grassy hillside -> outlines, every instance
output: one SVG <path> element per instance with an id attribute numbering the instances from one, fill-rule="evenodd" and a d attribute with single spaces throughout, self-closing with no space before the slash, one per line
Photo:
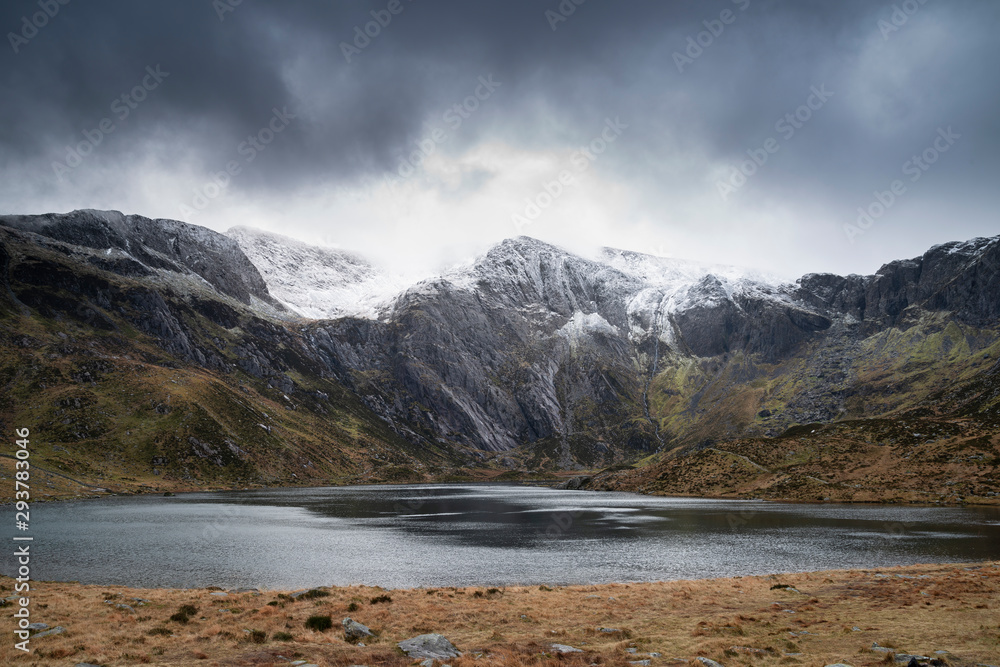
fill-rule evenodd
<path id="1" fill-rule="evenodd" d="M 820 501 L 1000 504 L 1000 434 L 995 423 L 969 417 L 907 417 L 893 419 L 851 420 L 828 425 L 814 424 L 795 427 L 776 438 L 742 438 L 694 450 L 678 450 L 660 455 L 645 466 L 597 474 L 590 487 L 665 495 L 685 495 L 782 500 Z"/>
<path id="2" fill-rule="evenodd" d="M 273 326 L 238 303 L 205 289 L 182 284 L 163 290 L 163 312 L 146 312 L 137 300 L 149 291 L 138 281 L 84 268 L 51 249 L 20 244 L 8 237 L 4 247 L 10 266 L 10 291 L 0 294 L 0 426 L 6 434 L 24 426 L 32 430 L 32 464 L 43 479 L 39 497 L 95 493 L 96 488 L 124 492 L 386 480 L 421 479 L 426 469 L 454 466 L 454 452 L 406 442 L 336 380 L 313 372 L 292 347 L 294 339 L 285 337 L 271 351 L 287 363 L 281 376 L 254 375 L 246 371 L 246 329 Z M 214 355 L 215 371 L 167 352 L 157 329 L 166 327 L 196 354 Z M 12 468 L 11 452 L 0 452 L 0 471 Z M 11 497 L 14 487 L 2 487 L 0 498 Z M 285 389 L 293 380 L 295 392 Z"/>

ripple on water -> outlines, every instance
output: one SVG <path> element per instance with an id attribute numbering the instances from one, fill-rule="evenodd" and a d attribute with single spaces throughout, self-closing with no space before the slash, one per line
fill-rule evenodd
<path id="1" fill-rule="evenodd" d="M 653 497 L 616 493 L 598 493 L 505 485 L 432 485 L 290 489 L 114 498 L 33 506 L 37 578 L 139 586 L 197 587 L 209 585 L 287 589 L 362 583 L 387 587 L 599 583 L 742 575 L 854 567 L 880 567 L 913 563 L 1000 559 L 1000 509 L 811 505 Z M 10 554 L 5 552 L 2 572 L 9 575 L 17 570 Z M 0 525 L 0 539 L 12 537 L 10 525 Z"/>

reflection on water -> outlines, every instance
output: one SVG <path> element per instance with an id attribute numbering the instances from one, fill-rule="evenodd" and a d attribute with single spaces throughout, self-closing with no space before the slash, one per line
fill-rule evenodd
<path id="1" fill-rule="evenodd" d="M 33 507 L 33 578 L 152 587 L 242 586 L 285 588 L 362 583 L 387 587 L 548 583 L 557 584 L 663 580 L 777 572 L 1000 558 L 1000 510 L 989 508 L 925 508 L 892 506 L 814 505 L 666 498 L 502 485 L 413 485 L 271 490 L 185 494 L 174 497 L 111 498 L 79 502 L 40 504 Z M 7 554 L 2 573 L 13 574 L 16 566 Z"/>

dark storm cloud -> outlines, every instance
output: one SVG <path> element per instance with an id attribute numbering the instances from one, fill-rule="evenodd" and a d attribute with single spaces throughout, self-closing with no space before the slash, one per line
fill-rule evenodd
<path id="1" fill-rule="evenodd" d="M 339 44 L 354 41 L 356 28 L 372 20 L 371 11 L 384 11 L 388 2 L 243 2 L 220 14 L 218 2 L 177 3 L 70 2 L 26 44 L 4 54 L 2 138 L 6 148 L 21 157 L 68 143 L 110 114 L 111 102 L 140 82 L 146 66 L 159 65 L 170 74 L 165 86 L 150 95 L 112 142 L 122 150 L 130 138 L 159 131 L 191 142 L 207 160 L 228 155 L 239 139 L 260 129 L 274 107 L 303 108 L 307 117 L 274 150 L 285 158 L 267 160 L 275 176 L 291 169 L 306 174 L 349 175 L 359 169 L 388 167 L 393 153 L 420 135 L 424 120 L 468 96 L 478 75 L 493 73 L 507 88 L 494 106 L 494 117 L 509 109 L 521 110 L 533 96 L 545 99 L 567 124 L 616 109 L 612 93 L 631 96 L 632 113 L 643 113 L 644 88 L 679 85 L 669 77 L 651 76 L 649 82 L 634 79 L 628 68 L 662 45 L 678 42 L 677 36 L 713 14 L 704 3 L 647 3 L 631 5 L 586 2 L 553 31 L 544 9 L 559 11 L 558 2 L 401 2 L 402 12 L 348 65 Z M 0 25 L 18 34 L 23 17 L 39 12 L 38 2 L 7 2 L 0 14 Z M 674 71 L 668 55 L 661 53 L 663 70 Z M 710 71 L 688 75 L 710 80 Z M 288 89 L 296 71 L 298 91 Z M 509 120 L 531 124 L 531 118 Z"/>
<path id="2" fill-rule="evenodd" d="M 342 46 L 391 3 L 234 0 L 169 2 L 41 1 L 59 12 L 25 42 L 22 21 L 40 12 L 38 0 L 3 3 L 0 24 L 8 38 L 0 72 L 0 146 L 3 168 L 54 182 L 52 163 L 109 117 L 114 127 L 80 169 L 128 170 L 145 157 L 136 152 L 149 141 L 165 169 L 173 159 L 208 173 L 236 157 L 238 144 L 267 125 L 275 108 L 296 116 L 233 187 L 277 192 L 304 183 L 347 184 L 391 171 L 451 106 L 474 93 L 479 77 L 492 75 L 502 86 L 442 150 L 457 150 L 490 136 L 532 149 L 544 150 L 587 142 L 608 117 L 620 116 L 631 128 L 601 166 L 630 180 L 656 204 L 657 192 L 715 192 L 719 173 L 707 174 L 706 165 L 737 165 L 769 138 L 780 138 L 781 148 L 732 198 L 752 202 L 761 195 L 810 199 L 842 207 L 890 181 L 905 159 L 932 141 L 938 126 L 954 126 L 964 140 L 936 181 L 938 189 L 957 188 L 982 196 L 997 175 L 999 79 L 992 72 L 1000 53 L 995 34 L 1000 5 L 989 0 L 874 2 L 866 0 L 725 0 L 677 2 L 614 2 L 559 0 L 399 0 L 401 11 L 347 62 Z M 825 86 L 834 94 L 793 137 L 783 138 L 775 123 L 807 102 L 814 87 Z M 111 105 L 158 66 L 170 74 L 124 119 L 116 118 Z M 915 10 L 911 16 L 893 11 L 903 5 Z"/>

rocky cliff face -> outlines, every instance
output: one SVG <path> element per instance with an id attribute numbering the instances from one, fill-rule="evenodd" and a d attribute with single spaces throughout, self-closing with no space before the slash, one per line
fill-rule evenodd
<path id="1" fill-rule="evenodd" d="M 399 295 L 381 320 L 360 325 L 352 320 L 315 323 L 310 329 L 327 365 L 342 364 L 349 372 L 339 377 L 350 384 L 353 377 L 379 378 L 382 382 L 351 385 L 374 407 L 428 436 L 497 452 L 540 442 L 551 461 L 600 463 L 653 451 L 662 446 L 657 420 L 649 415 L 645 391 L 661 357 L 707 358 L 740 349 L 772 359 L 830 325 L 827 319 L 791 298 L 792 285 L 769 285 L 741 276 L 717 276 L 692 265 L 682 272 L 648 271 L 656 259 L 607 251 L 608 261 L 582 259 L 548 244 L 522 237 L 498 244 L 471 266 L 420 284 Z"/>
<path id="2" fill-rule="evenodd" d="M 222 294 L 249 305 L 254 298 L 281 309 L 280 305 L 272 298 L 259 272 L 233 240 L 204 228 L 177 221 L 122 214 L 116 211 L 81 210 L 69 213 L 32 216 L 0 216 L 0 225 L 59 241 L 66 244 L 101 251 L 88 258 L 88 263 L 102 270 L 128 277 L 146 277 L 158 270 L 184 275 L 197 275 Z"/>
<path id="3" fill-rule="evenodd" d="M 526 237 L 502 241 L 473 263 L 388 296 L 386 277 L 363 259 L 248 230 L 233 230 L 226 236 L 181 223 L 84 210 L 64 215 L 0 218 L 0 276 L 9 306 L 3 326 L 12 331 L 23 325 L 24 310 L 54 319 L 69 318 L 95 330 L 137 329 L 177 362 L 208 369 L 224 382 L 243 377 L 306 407 L 319 419 L 338 408 L 328 396 L 334 392 L 428 456 L 537 468 L 609 465 L 673 446 L 705 446 L 725 438 L 776 435 L 794 424 L 891 414 L 928 405 L 942 386 L 965 383 L 997 349 L 1000 237 L 937 246 L 920 258 L 890 263 L 873 276 L 807 275 L 792 285 L 754 273 L 608 249 L 590 260 Z M 59 262 L 31 253 L 31 246 L 58 254 Z M 348 309 L 352 295 L 363 295 L 364 307 Z"/>
<path id="4" fill-rule="evenodd" d="M 822 311 L 849 316 L 869 324 L 869 330 L 902 324 L 909 309 L 916 315 L 921 311 L 951 312 L 962 323 L 974 326 L 995 326 L 1000 318 L 1000 300 L 997 296 L 1000 285 L 1000 236 L 945 244 L 933 247 L 920 258 L 892 262 L 880 268 L 874 276 L 850 276 L 845 278 L 828 274 L 810 274 L 800 279 L 797 297 Z"/>

